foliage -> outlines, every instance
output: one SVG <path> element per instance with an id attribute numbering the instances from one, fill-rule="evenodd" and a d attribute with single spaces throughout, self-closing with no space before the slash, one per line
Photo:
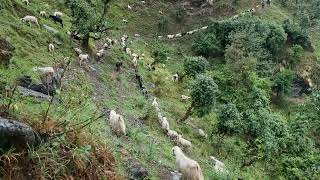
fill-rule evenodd
<path id="1" fill-rule="evenodd" d="M 194 77 L 198 74 L 204 74 L 207 69 L 208 64 L 205 58 L 201 57 L 189 57 L 185 59 L 184 64 L 184 68 L 185 74 L 189 76 Z"/>
<path id="2" fill-rule="evenodd" d="M 154 65 L 160 63 L 165 63 L 167 60 L 169 52 L 169 47 L 168 49 L 167 45 L 163 44 L 158 44 L 154 46 L 152 50 L 152 57 L 154 58 L 154 62 L 151 64 Z"/>
<path id="3" fill-rule="evenodd" d="M 221 54 L 223 50 L 223 49 L 219 41 L 216 37 L 215 34 L 211 33 L 207 34 L 203 33 L 200 33 L 195 36 L 192 46 L 194 50 L 197 54 L 205 57 L 216 56 Z"/>
<path id="4" fill-rule="evenodd" d="M 272 87 L 274 92 L 278 95 L 287 95 L 291 90 L 292 83 L 294 78 L 294 72 L 293 72 L 289 70 L 285 70 L 276 74 L 273 81 L 273 85 Z"/>
<path id="5" fill-rule="evenodd" d="M 161 32 L 166 32 L 168 28 L 169 22 L 168 18 L 165 16 L 161 16 L 158 23 L 158 30 Z"/>
<path id="6" fill-rule="evenodd" d="M 176 11 L 175 13 L 176 17 L 176 19 L 178 22 L 182 22 L 187 14 L 183 7 L 179 7 Z"/>
<path id="7" fill-rule="evenodd" d="M 294 67 L 299 64 L 303 55 L 303 48 L 299 45 L 293 45 L 292 47 L 287 49 L 286 52 L 286 60 L 288 64 L 292 67 Z"/>
<path id="8" fill-rule="evenodd" d="M 235 104 L 231 103 L 225 105 L 223 105 L 219 112 L 219 116 L 218 128 L 220 132 L 231 134 L 232 133 L 239 133 L 240 135 L 242 128 L 241 121 L 241 117 L 239 112 Z"/>
<path id="9" fill-rule="evenodd" d="M 218 91 L 218 87 L 211 77 L 209 77 L 205 75 L 198 75 L 191 86 L 191 90 L 192 106 L 195 109 L 199 116 L 202 116 L 209 113 L 212 109 L 215 103 L 216 99 L 216 94 Z"/>

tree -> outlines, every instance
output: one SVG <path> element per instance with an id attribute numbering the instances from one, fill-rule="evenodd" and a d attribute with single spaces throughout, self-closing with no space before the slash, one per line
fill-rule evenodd
<path id="1" fill-rule="evenodd" d="M 72 14 L 72 25 L 71 30 L 80 34 L 81 36 L 83 45 L 86 49 L 89 45 L 89 38 L 99 39 L 102 33 L 106 32 L 110 27 L 108 27 L 106 19 L 106 15 L 108 10 L 109 4 L 111 0 L 98 0 L 94 1 L 78 0 L 66 0 L 66 4 L 68 5 L 71 10 Z"/>
<path id="2" fill-rule="evenodd" d="M 220 42 L 219 41 L 216 37 L 214 33 L 209 33 L 205 34 L 203 33 L 199 33 L 195 38 L 193 42 L 192 46 L 195 52 L 199 55 L 206 57 L 221 55 L 223 51 L 223 47 L 222 47 Z"/>
<path id="3" fill-rule="evenodd" d="M 207 68 L 208 64 L 205 58 L 201 57 L 189 57 L 185 59 L 184 66 L 184 70 L 186 75 L 189 76 L 194 77 L 198 74 L 200 74 L 205 73 L 205 72 Z"/>
<path id="4" fill-rule="evenodd" d="M 273 86 L 272 88 L 273 90 L 276 94 L 277 96 L 281 95 L 280 96 L 288 94 L 290 92 L 294 77 L 294 73 L 292 71 L 288 70 L 283 70 L 285 71 L 282 71 L 277 74 L 276 75 L 273 81 Z"/>
<path id="5" fill-rule="evenodd" d="M 203 116 L 211 111 L 215 103 L 216 98 L 216 94 L 218 90 L 218 87 L 211 77 L 209 77 L 205 75 L 198 75 L 194 81 L 191 86 L 191 97 L 192 101 L 191 104 L 183 118 L 182 117 L 180 121 L 184 121 L 191 115 L 194 110 L 197 112 L 200 117 Z"/>
<path id="6" fill-rule="evenodd" d="M 231 103 L 224 105 L 220 110 L 218 116 L 219 119 L 218 126 L 219 131 L 223 133 L 230 133 L 228 134 L 235 133 L 241 133 L 242 128 L 241 125 L 241 117 L 239 112 L 235 104 Z"/>
<path id="7" fill-rule="evenodd" d="M 154 46 L 152 52 L 152 57 L 154 58 L 154 62 L 150 65 L 154 65 L 158 63 L 164 63 L 167 59 L 167 57 L 169 52 L 169 48 L 164 44 L 158 44 Z"/>

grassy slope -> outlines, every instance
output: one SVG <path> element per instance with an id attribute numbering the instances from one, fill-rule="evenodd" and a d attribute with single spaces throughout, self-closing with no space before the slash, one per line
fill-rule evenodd
<path id="1" fill-rule="evenodd" d="M 140 93 L 135 82 L 133 69 L 130 64 L 131 59 L 118 49 L 113 49 L 98 67 L 102 70 L 102 82 L 99 86 L 103 90 L 100 96 L 104 105 L 112 109 L 119 108 L 126 118 L 129 134 L 127 138 L 115 138 L 108 130 L 105 134 L 105 124 L 102 120 L 87 131 L 96 135 L 112 147 L 116 155 L 119 171 L 125 175 L 129 165 L 125 157 L 130 156 L 138 160 L 148 168 L 151 179 L 158 179 L 162 174 L 161 169 L 175 169 L 174 159 L 170 151 L 174 144 L 170 142 L 160 129 L 156 121 L 155 112 L 149 110 L 150 103 Z M 0 10 L 0 23 L 4 28 L 0 29 L 1 36 L 10 38 L 10 42 L 16 47 L 16 52 L 9 70 L 0 70 L 0 76 L 5 78 L 7 82 L 11 81 L 22 74 L 30 74 L 36 78 L 35 74 L 31 71 L 32 67 L 52 65 L 55 59 L 47 53 L 47 41 L 51 41 L 53 36 L 47 32 L 22 24 L 18 19 L 27 14 L 37 15 L 40 10 L 51 12 L 58 9 L 64 12 L 68 12 L 60 2 L 34 0 L 28 8 L 18 1 L 7 1 L 10 10 Z M 166 68 L 160 68 L 158 73 L 167 77 L 165 81 L 166 87 L 162 87 L 163 91 L 160 95 L 159 100 L 163 113 L 169 119 L 171 127 L 193 142 L 193 150 L 187 154 L 199 162 L 207 178 L 212 179 L 214 172 L 209 161 L 209 156 L 214 155 L 225 162 L 230 169 L 239 165 L 239 162 L 233 162 L 233 158 L 229 158 L 228 145 L 239 144 L 239 154 L 244 145 L 238 138 L 223 138 L 213 135 L 216 141 L 215 146 L 223 142 L 224 151 L 212 148 L 211 144 L 198 137 L 196 131 L 187 124 L 177 124 L 176 120 L 182 116 L 189 104 L 181 102 L 179 96 L 183 94 L 188 95 L 187 84 L 173 84 L 170 80 L 170 75 L 177 71 L 182 71 L 183 56 L 179 52 L 190 56 L 190 38 L 177 41 L 171 42 L 165 42 L 171 48 L 170 59 L 166 64 Z M 136 33 L 141 34 L 142 38 L 129 38 L 130 43 L 129 47 L 140 54 L 146 54 L 144 61 L 140 61 L 139 69 L 142 74 L 147 85 L 155 78 L 152 72 L 146 70 L 146 64 L 153 61 L 150 55 L 151 45 L 159 42 L 153 39 L 158 35 L 157 23 L 160 16 L 157 10 L 161 9 L 169 18 L 170 25 L 169 32 L 175 32 L 193 27 L 199 27 L 201 23 L 193 25 L 195 21 L 189 24 L 176 26 L 174 18 L 174 4 L 158 1 L 146 6 L 138 2 L 133 5 L 134 9 L 132 13 L 126 8 L 127 4 L 137 2 L 132 0 L 114 2 L 108 16 L 119 29 L 109 32 L 111 37 L 118 37 L 126 32 L 131 37 Z M 66 82 L 62 95 L 67 103 L 68 99 L 75 104 L 66 118 L 73 122 L 90 115 L 96 105 L 89 98 L 95 90 L 95 83 L 89 82 L 86 73 L 80 70 L 71 81 Z M 13 101 L 16 106 L 15 116 L 20 117 L 27 115 L 32 119 L 45 110 L 47 103 L 37 103 L 31 98 L 20 98 Z M 55 55 L 56 59 L 65 56 L 73 57 L 71 49 L 73 45 L 65 35 L 65 31 L 70 27 L 70 18 L 66 16 L 66 27 L 60 33 L 65 41 L 64 45 L 58 47 Z M 235 174 L 240 174 L 248 179 L 263 179 L 266 175 L 262 164 L 240 171 L 236 170 Z M 213 113 L 201 119 L 194 117 L 192 123 L 209 133 L 216 122 L 215 114 Z M 291 15 L 276 6 L 267 12 L 260 17 L 280 22 Z M 120 60 L 126 61 L 124 71 L 114 80 L 111 79 L 114 64 Z M 257 3 L 256 1 L 240 1 L 237 11 L 241 12 Z M 76 107 L 77 99 L 84 99 L 89 96 L 88 105 L 93 108 Z M 56 105 L 52 113 L 52 117 L 59 117 L 62 113 L 63 107 Z M 60 30 L 60 27 L 49 20 L 41 18 L 40 23 L 44 23 Z M 154 115 L 144 121 L 138 119 L 146 114 Z M 70 113 L 80 109 L 78 119 Z M 123 23 L 122 19 L 128 20 L 128 24 Z M 229 151 L 238 152 L 234 148 Z M 150 90 L 155 93 L 155 88 Z M 209 119 L 211 124 L 207 124 Z"/>

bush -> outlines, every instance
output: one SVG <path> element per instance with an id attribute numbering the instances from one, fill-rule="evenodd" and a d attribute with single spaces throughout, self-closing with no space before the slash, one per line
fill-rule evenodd
<path id="1" fill-rule="evenodd" d="M 185 59 L 184 66 L 184 70 L 186 75 L 188 76 L 195 77 L 197 74 L 201 74 L 205 72 L 207 68 L 208 64 L 205 58 L 201 57 L 189 57 Z"/>
<path id="2" fill-rule="evenodd" d="M 219 112 L 218 117 L 219 117 L 218 128 L 220 132 L 229 134 L 236 133 L 242 133 L 241 117 L 239 112 L 237 108 L 233 103 L 228 103 L 230 104 L 223 105 Z"/>
<path id="3" fill-rule="evenodd" d="M 290 93 L 293 80 L 295 76 L 294 72 L 293 72 L 290 70 L 285 70 L 276 74 L 275 78 L 274 76 L 273 84 L 272 88 L 274 92 L 275 92 L 277 96 L 286 95 Z"/>
<path id="4" fill-rule="evenodd" d="M 164 63 L 166 62 L 169 51 L 169 48 L 164 44 L 158 44 L 154 46 L 152 52 L 152 57 L 154 58 L 154 62 L 151 64 L 154 65 L 158 63 Z"/>
<path id="5" fill-rule="evenodd" d="M 163 16 L 161 16 L 159 21 L 158 26 L 159 32 L 166 32 L 168 29 L 169 21 L 167 17 Z"/>
<path id="6" fill-rule="evenodd" d="M 182 8 L 184 7 L 179 7 L 176 11 L 175 16 L 176 14 L 176 19 L 178 22 L 182 22 L 184 19 L 186 15 L 186 11 Z"/>
<path id="7" fill-rule="evenodd" d="M 193 42 L 192 46 L 194 50 L 197 54 L 205 57 L 209 57 L 214 56 L 221 55 L 223 51 L 223 47 L 222 47 L 220 42 L 219 41 L 216 37 L 214 33 L 210 33 L 206 34 L 202 33 L 199 33 L 195 38 Z"/>

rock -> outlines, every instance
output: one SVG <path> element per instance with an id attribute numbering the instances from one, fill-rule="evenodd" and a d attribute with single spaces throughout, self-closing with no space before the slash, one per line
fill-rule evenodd
<path id="1" fill-rule="evenodd" d="M 36 132 L 29 126 L 25 124 L 18 122 L 19 121 L 10 120 L 0 117 L 0 140 L 1 138 L 0 145 L 0 149 L 7 150 L 13 147 L 18 151 L 28 148 L 28 146 L 33 146 L 40 142 L 40 138 Z"/>
<path id="2" fill-rule="evenodd" d="M 52 96 L 47 95 L 34 91 L 30 89 L 25 88 L 20 86 L 18 86 L 17 89 L 23 96 L 29 96 L 34 97 L 41 100 L 45 100 L 50 102 L 52 100 Z M 54 98 L 53 101 L 53 103 L 59 103 L 59 100 L 56 98 Z"/>
<path id="3" fill-rule="evenodd" d="M 133 169 L 130 170 L 130 179 L 135 180 L 142 180 L 148 176 L 148 172 L 146 168 L 145 168 L 140 165 L 137 165 L 139 166 L 133 168 Z"/>
<path id="4" fill-rule="evenodd" d="M 49 32 L 55 34 L 57 34 L 59 31 L 45 24 L 43 24 L 43 28 L 47 30 Z"/>
<path id="5" fill-rule="evenodd" d="M 0 38 L 0 65 L 3 65 L 8 66 L 13 55 L 13 51 L 15 50 L 15 47 L 10 44 L 6 39 L 2 38 Z"/>

